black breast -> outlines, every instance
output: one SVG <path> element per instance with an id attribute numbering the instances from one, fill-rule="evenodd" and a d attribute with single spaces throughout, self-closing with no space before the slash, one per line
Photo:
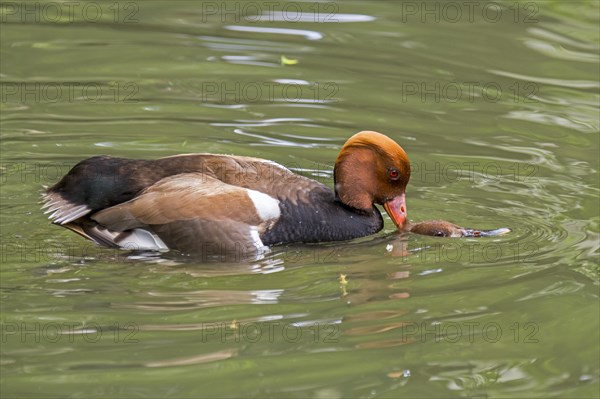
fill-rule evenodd
<path id="1" fill-rule="evenodd" d="M 373 234 L 383 229 L 383 220 L 379 211 L 374 207 L 371 213 L 362 212 L 348 207 L 336 200 L 333 192 L 329 189 L 319 190 L 310 192 L 310 203 L 300 202 L 295 204 L 288 200 L 280 201 L 281 216 L 275 225 L 260 237 L 265 245 L 271 245 L 292 242 L 322 242 L 348 240 Z"/>

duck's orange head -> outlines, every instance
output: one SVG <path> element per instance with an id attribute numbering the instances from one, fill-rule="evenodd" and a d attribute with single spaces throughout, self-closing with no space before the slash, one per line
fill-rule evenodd
<path id="1" fill-rule="evenodd" d="M 407 216 L 405 198 L 405 190 L 410 178 L 410 164 L 406 153 L 396 142 L 383 134 L 371 131 L 363 131 L 351 137 L 343 146 L 337 158 L 334 171 L 336 197 L 345 204 L 356 209 L 371 212 L 374 204 L 382 204 L 389 215 L 399 230 L 404 228 Z"/>

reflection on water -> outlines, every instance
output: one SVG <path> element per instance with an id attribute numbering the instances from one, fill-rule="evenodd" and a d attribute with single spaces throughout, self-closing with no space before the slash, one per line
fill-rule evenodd
<path id="1" fill-rule="evenodd" d="M 285 35 L 295 35 L 302 36 L 309 40 L 321 40 L 323 37 L 323 35 L 317 31 L 293 29 L 281 28 L 255 27 L 255 26 L 226 26 L 223 28 L 231 31 L 248 32 Z"/>
<path id="2" fill-rule="evenodd" d="M 534 36 L 546 40 L 535 40 L 529 39 L 524 42 L 524 44 L 534 50 L 538 51 L 546 56 L 553 57 L 560 59 L 583 62 L 598 63 L 599 61 L 597 53 L 600 47 L 597 43 L 586 43 L 574 40 L 570 38 L 548 30 L 537 28 L 530 28 L 526 31 Z M 593 52 L 575 51 L 567 47 L 573 47 L 582 50 L 589 50 Z"/>
<path id="3" fill-rule="evenodd" d="M 171 367 L 191 365 L 199 364 L 218 361 L 222 361 L 231 357 L 235 355 L 236 351 L 232 349 L 233 350 L 228 350 L 193 356 L 188 357 L 165 360 L 161 361 L 156 361 L 148 362 L 144 365 L 147 367 Z"/>
<path id="4" fill-rule="evenodd" d="M 114 304 L 113 307 L 135 308 L 139 310 L 174 311 L 231 305 L 246 304 L 277 304 L 278 298 L 283 292 L 283 290 L 260 290 L 256 291 L 201 291 L 173 293 L 148 292 L 146 296 L 158 298 L 156 304 L 149 301 L 140 303 Z"/>

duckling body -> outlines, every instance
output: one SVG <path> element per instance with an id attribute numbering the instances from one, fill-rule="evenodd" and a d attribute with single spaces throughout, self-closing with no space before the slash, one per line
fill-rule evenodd
<path id="1" fill-rule="evenodd" d="M 503 228 L 491 230 L 484 230 L 465 228 L 444 220 L 432 220 L 430 221 L 425 221 L 415 224 L 409 223 L 407 226 L 407 230 L 416 234 L 443 237 L 481 237 L 502 235 L 511 231 L 507 228 Z"/>

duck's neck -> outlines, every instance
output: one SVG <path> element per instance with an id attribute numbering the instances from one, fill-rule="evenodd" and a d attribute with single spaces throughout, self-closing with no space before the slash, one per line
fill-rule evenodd
<path id="1" fill-rule="evenodd" d="M 280 202 L 281 216 L 278 222 L 270 229 L 261 236 L 265 245 L 281 244 L 291 242 L 324 242 L 348 240 L 373 234 L 383 229 L 383 220 L 381 214 L 377 208 L 373 207 L 371 212 L 362 212 L 349 207 L 334 199 L 333 193 L 327 198 L 315 198 L 308 204 L 294 204 L 286 201 Z"/>

